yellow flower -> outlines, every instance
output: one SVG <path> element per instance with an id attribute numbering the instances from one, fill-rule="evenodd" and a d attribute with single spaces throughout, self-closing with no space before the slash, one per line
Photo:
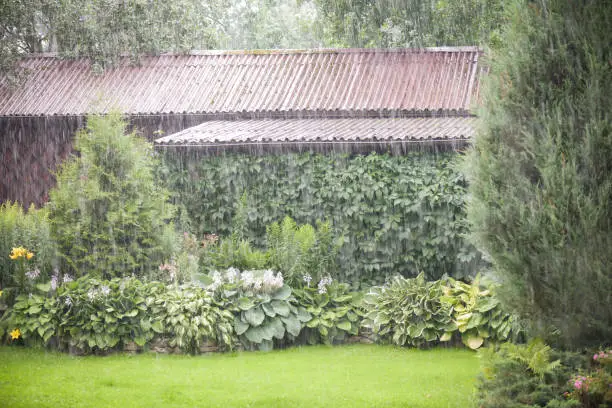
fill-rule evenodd
<path id="1" fill-rule="evenodd" d="M 34 255 L 34 254 L 23 247 L 13 247 L 10 255 L 9 256 L 10 259 L 15 260 L 21 258 L 31 259 Z"/>
<path id="2" fill-rule="evenodd" d="M 10 331 L 10 335 L 13 341 L 17 339 L 21 336 L 21 332 L 20 332 L 19 328 L 15 328 L 11 333 Z"/>
<path id="3" fill-rule="evenodd" d="M 1 298 L 3 292 L 1 289 L 0 292 L 0 296 Z"/>

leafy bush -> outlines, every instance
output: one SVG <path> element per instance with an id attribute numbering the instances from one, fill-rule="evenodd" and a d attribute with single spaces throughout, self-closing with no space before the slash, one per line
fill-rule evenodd
<path id="1" fill-rule="evenodd" d="M 326 276 L 336 277 L 335 263 L 338 250 L 343 243 L 334 241 L 332 230 L 329 222 L 316 221 L 316 229 L 309 224 L 299 226 L 292 218 L 287 216 L 281 223 L 274 222 L 266 228 L 266 237 L 268 249 L 268 265 L 273 269 L 282 271 L 284 276 L 290 284 L 294 285 L 301 281 L 304 274 L 309 274 L 317 281 Z"/>
<path id="2" fill-rule="evenodd" d="M 509 343 L 501 346 L 486 348 L 479 351 L 483 368 L 483 372 L 478 381 L 476 397 L 478 406 L 484 408 L 534 408 L 538 407 L 557 408 L 576 408 L 581 407 L 580 403 L 568 399 L 563 395 L 567 388 L 568 381 L 574 372 L 586 366 L 587 362 L 584 357 L 576 353 L 564 353 L 556 351 L 538 341 L 525 345 L 514 345 Z"/>
<path id="3" fill-rule="evenodd" d="M 62 165 L 57 175 L 57 187 L 50 192 L 49 212 L 52 236 L 56 242 L 61 256 L 61 270 L 79 276 L 90 274 L 95 277 L 131 276 L 145 277 L 173 254 L 177 242 L 172 225 L 168 221 L 173 217 L 173 208 L 167 201 L 170 193 L 154 184 L 153 170 L 155 162 L 154 153 L 150 144 L 132 134 L 125 134 L 126 123 L 117 114 L 105 116 L 89 116 L 86 129 L 77 133 L 75 147 L 80 152 Z"/>
<path id="4" fill-rule="evenodd" d="M 5 333 L 11 332 L 12 340 L 16 340 L 20 337 L 28 344 L 46 345 L 52 337 L 57 335 L 60 328 L 60 314 L 61 306 L 56 297 L 49 297 L 39 294 L 35 294 L 28 296 L 23 294 L 18 296 L 15 303 L 10 311 L 2 317 L 0 328 L 0 337 L 3 337 Z M 17 336 L 13 335 L 16 331 L 19 335 Z"/>
<path id="5" fill-rule="evenodd" d="M 212 277 L 212 282 L 208 287 L 218 301 L 225 305 L 225 309 L 233 311 L 234 315 L 234 329 L 244 346 L 248 349 L 271 350 L 274 346 L 274 339 L 278 342 L 292 342 L 299 334 L 305 321 L 309 321 L 311 317 L 302 306 L 297 305 L 293 297 L 291 288 L 284 283 L 281 273 L 274 274 L 271 270 L 259 271 L 240 271 L 234 268 L 230 268 L 223 274 L 215 272 Z"/>
<path id="6" fill-rule="evenodd" d="M 415 271 L 424 271 L 428 279 L 438 279 L 444 274 L 459 278 L 473 274 L 480 260 L 479 254 L 464 238 L 468 230 L 464 212 L 466 183 L 462 175 L 453 169 L 455 154 L 412 153 L 404 156 L 381 155 L 377 154 L 348 156 L 341 155 L 299 154 L 255 156 L 235 154 L 200 157 L 172 153 L 162 157 L 168 169 L 164 171 L 167 185 L 175 192 L 175 200 L 187 209 L 195 232 L 200 236 L 209 232 L 228 237 L 234 229 L 238 213 L 243 219 L 242 238 L 248 240 L 257 248 L 265 248 L 265 227 L 289 215 L 299 224 L 315 225 L 316 220 L 329 220 L 335 236 L 343 243 L 336 259 L 338 268 L 335 274 L 339 281 L 355 283 L 382 284 L 387 277 L 397 273 L 413 278 Z M 248 192 L 247 208 L 240 211 L 243 193 Z"/>
<path id="7" fill-rule="evenodd" d="M 252 245 L 246 239 L 240 239 L 234 234 L 229 237 L 220 239 L 218 242 L 211 243 L 207 245 L 199 261 L 200 269 L 203 273 L 208 273 L 233 267 L 243 270 L 260 270 L 265 268 L 268 263 L 267 255 L 265 252 L 252 248 Z"/>
<path id="8" fill-rule="evenodd" d="M 397 277 L 389 284 L 382 287 L 373 287 L 364 298 L 366 313 L 363 324 L 366 328 L 370 329 L 380 340 L 402 346 L 422 346 L 440 340 L 445 340 L 446 333 L 452 332 L 458 328 L 452 320 L 450 305 L 442 300 L 444 285 L 443 280 L 429 282 L 425 280 L 425 276 L 421 273 L 415 278 L 408 279 Z"/>
<path id="9" fill-rule="evenodd" d="M 244 220 L 241 215 L 235 224 L 231 235 L 214 242 L 206 243 L 200 262 L 201 269 L 207 273 L 232 267 L 244 270 L 259 270 L 267 268 L 282 272 L 284 278 L 291 285 L 299 284 L 305 274 L 313 275 L 317 281 L 324 276 L 335 275 L 335 259 L 341 243 L 334 240 L 330 223 L 317 221 L 317 229 L 308 224 L 298 226 L 291 217 L 285 217 L 281 223 L 275 222 L 268 226 L 266 237 L 267 251 L 254 249 L 249 240 L 244 238 Z M 246 202 L 246 195 L 243 195 L 241 207 L 237 213 L 241 214 Z"/>
<path id="10" fill-rule="evenodd" d="M 5 202 L 0 205 L 0 289 L 19 286 L 17 280 L 17 273 L 18 263 L 8 257 L 14 247 L 25 247 L 36 255 L 28 261 L 28 271 L 39 270 L 41 281 L 50 276 L 56 256 L 54 245 L 51 238 L 48 211 L 44 209 L 37 209 L 31 206 L 26 214 L 18 203 Z M 4 301 L 9 297 L 9 292 L 5 292 Z"/>
<path id="11" fill-rule="evenodd" d="M 495 342 L 505 341 L 511 338 L 517 338 L 522 333 L 522 328 L 516 316 L 503 311 L 499 300 L 494 296 L 492 287 L 484 290 L 480 287 L 479 278 L 469 284 L 449 278 L 442 300 L 450 304 L 452 317 L 456 325 L 462 341 L 465 345 L 473 349 L 479 348 L 486 339 Z M 445 337 L 453 336 L 449 331 Z"/>
<path id="12" fill-rule="evenodd" d="M 196 352 L 202 340 L 216 341 L 223 348 L 231 348 L 235 341 L 232 330 L 233 315 L 229 312 L 222 310 L 206 292 L 196 287 L 179 288 L 156 282 L 144 283 L 134 278 L 114 279 L 106 282 L 85 277 L 75 281 L 64 284 L 48 292 L 19 296 L 12 310 L 3 318 L 2 327 L 5 332 L 18 328 L 25 343 L 51 345 L 61 349 L 71 346 L 87 352 L 107 351 L 134 341 L 138 346 L 144 346 L 156 338 L 168 339 L 170 345 L 188 352 Z"/>
<path id="13" fill-rule="evenodd" d="M 426 281 L 422 273 L 416 278 L 409 279 L 397 277 L 385 286 L 373 287 L 364 298 L 364 307 L 366 311 L 363 325 L 370 330 L 381 340 L 402 346 L 406 345 L 419 346 L 438 341 L 450 341 L 455 335 L 459 336 L 464 344 L 473 349 L 480 348 L 485 340 L 497 342 L 519 337 L 523 330 L 516 317 L 503 311 L 500 303 L 493 294 L 492 288 L 483 291 L 478 280 L 470 285 L 450 278 L 436 281 Z"/>
<path id="14" fill-rule="evenodd" d="M 344 341 L 349 336 L 358 334 L 363 315 L 361 304 L 362 294 L 357 292 L 350 292 L 349 284 L 335 283 L 324 277 L 319 282 L 316 288 L 308 286 L 292 290 L 299 305 L 303 306 L 312 317 L 307 321 L 300 337 L 308 344 L 331 344 Z M 310 283 L 308 274 L 305 279 Z"/>

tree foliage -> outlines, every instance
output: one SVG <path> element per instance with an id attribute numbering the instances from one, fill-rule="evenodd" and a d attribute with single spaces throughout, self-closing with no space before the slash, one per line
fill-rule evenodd
<path id="1" fill-rule="evenodd" d="M 81 276 L 87 274 L 97 277 L 131 276 L 146 277 L 173 253 L 176 240 L 172 224 L 167 222 L 173 215 L 173 207 L 167 203 L 168 192 L 154 183 L 153 172 L 154 161 L 152 146 L 144 140 L 125 132 L 125 123 L 118 114 L 107 116 L 89 116 L 86 128 L 77 134 L 75 147 L 79 154 L 72 157 L 62 165 L 57 175 L 57 187 L 51 191 L 49 204 L 52 236 L 56 242 L 62 263 L 61 271 Z"/>
<path id="2" fill-rule="evenodd" d="M 68 57 L 86 56 L 94 58 L 101 67 L 113 62 L 122 52 L 137 55 L 143 53 L 158 53 L 164 51 L 187 51 L 193 49 L 206 49 L 215 46 L 215 25 L 225 4 L 223 0 L 202 1 L 190 0 L 157 1 L 137 0 L 122 1 L 114 0 L 94 0 L 85 2 L 77 0 L 50 1 L 46 0 L 3 0 L 0 4 L 0 67 L 8 69 L 19 55 L 37 52 L 58 52 Z"/>
<path id="3" fill-rule="evenodd" d="M 485 93 L 482 125 L 466 163 L 471 176 L 470 190 L 473 198 L 468 211 L 479 248 L 488 253 L 505 288 L 505 301 L 532 321 L 534 330 L 568 347 L 608 340 L 612 337 L 612 181 L 612 30 L 612 3 L 605 1 L 586 1 L 579 4 L 555 0 L 539 0 L 526 4 L 519 1 L 513 4 L 503 46 L 491 56 L 493 62 Z"/>
<path id="4" fill-rule="evenodd" d="M 120 54 L 139 55 L 215 48 L 234 49 L 340 47 L 416 47 L 421 46 L 490 44 L 502 20 L 503 0 L 268 0 L 214 0 L 208 1 L 186 0 L 160 1 L 138 0 L 94 0 L 86 2 L 75 0 L 50 1 L 46 0 L 1 0 L 0 5 L 0 68 L 11 75 L 18 73 L 11 69 L 19 57 L 25 54 L 41 52 L 57 52 L 66 57 L 88 56 L 94 59 L 99 69 L 113 63 Z"/>
<path id="5" fill-rule="evenodd" d="M 319 20 L 326 43 L 333 46 L 352 47 L 414 47 L 452 45 L 489 45 L 495 37 L 495 33 L 501 24 L 503 15 L 503 0 L 459 0 L 455 1 L 437 0 L 315 0 L 319 8 Z"/>

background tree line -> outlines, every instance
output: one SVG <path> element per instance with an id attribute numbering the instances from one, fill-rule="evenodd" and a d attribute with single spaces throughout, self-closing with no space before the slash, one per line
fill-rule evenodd
<path id="1" fill-rule="evenodd" d="M 183 52 L 195 49 L 255 49 L 333 47 L 412 47 L 446 45 L 485 45 L 496 41 L 503 12 L 503 2 L 499 0 L 214 0 L 207 1 L 195 0 L 152 1 L 148 0 L 94 0 L 85 2 L 78 0 L 0 0 L 0 70 L 8 72 L 17 59 L 25 54 L 40 52 L 58 52 L 67 57 L 89 56 L 94 58 L 100 68 L 112 63 L 120 53 L 136 55 L 144 53 Z"/>

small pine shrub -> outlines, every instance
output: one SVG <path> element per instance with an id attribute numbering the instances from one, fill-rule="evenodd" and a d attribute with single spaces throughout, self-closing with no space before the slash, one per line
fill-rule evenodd
<path id="1" fill-rule="evenodd" d="M 145 277 L 162 263 L 170 258 L 178 242 L 172 225 L 169 221 L 173 215 L 173 207 L 168 202 L 169 192 L 154 183 L 154 168 L 156 160 L 151 144 L 133 134 L 126 134 L 126 124 L 117 113 L 106 116 L 89 116 L 87 128 L 77 133 L 75 148 L 79 152 L 62 165 L 57 175 L 57 187 L 50 192 L 49 207 L 52 237 L 56 240 L 61 260 L 62 271 L 79 276 L 87 274 L 102 278 L 129 276 Z"/>

